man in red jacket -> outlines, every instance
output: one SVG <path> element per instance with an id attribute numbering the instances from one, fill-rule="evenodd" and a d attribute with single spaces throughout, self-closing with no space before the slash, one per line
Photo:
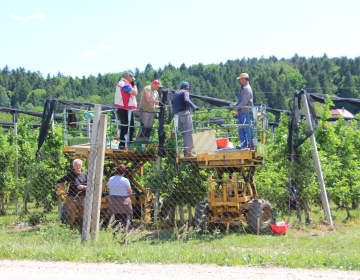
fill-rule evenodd
<path id="1" fill-rule="evenodd" d="M 117 111 L 118 116 L 122 124 L 128 125 L 129 121 L 128 114 L 128 110 L 132 109 L 136 110 L 138 107 L 136 98 L 137 94 L 137 87 L 134 81 L 135 81 L 133 72 L 128 71 L 125 77 L 121 78 L 117 85 L 115 95 L 115 106 L 118 108 Z M 128 132 L 128 126 L 121 126 L 120 138 L 119 149 L 125 149 L 125 136 Z M 134 119 L 133 114 L 131 114 L 130 125 L 130 133 L 128 141 L 132 143 L 132 139 L 134 130 Z"/>

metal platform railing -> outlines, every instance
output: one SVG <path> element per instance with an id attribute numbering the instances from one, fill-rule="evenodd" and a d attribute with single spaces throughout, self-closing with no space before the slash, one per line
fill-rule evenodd
<path id="1" fill-rule="evenodd" d="M 197 133 L 211 130 L 215 131 L 217 137 L 222 138 L 228 138 L 232 140 L 235 148 L 239 148 L 245 144 L 240 142 L 240 137 L 237 131 L 241 128 L 248 128 L 248 134 L 251 138 L 251 128 L 253 129 L 254 137 L 253 142 L 254 146 L 263 145 L 267 145 L 268 121 L 268 117 L 266 113 L 266 106 L 261 104 L 253 106 L 234 106 L 214 107 L 203 109 L 199 112 L 185 113 L 175 114 L 174 119 L 176 146 L 176 152 L 178 157 L 180 157 L 180 151 L 189 147 L 179 146 L 179 134 L 192 131 L 193 135 Z M 179 116 L 190 115 L 192 116 L 192 123 L 193 129 L 184 131 L 181 132 L 179 128 Z M 251 124 L 239 124 L 237 116 L 233 116 L 231 112 L 232 111 L 245 108 L 247 111 L 247 118 L 252 120 Z M 211 121 L 209 116 L 213 110 L 224 110 L 225 115 L 218 117 L 218 119 L 212 119 Z M 250 149 L 250 147 L 246 147 L 245 149 Z M 248 140 L 247 146 L 250 144 Z"/>
<path id="2" fill-rule="evenodd" d="M 180 152 L 187 148 L 180 144 L 180 139 L 179 134 L 190 131 L 194 134 L 206 131 L 215 130 L 217 138 L 229 138 L 235 147 L 245 146 L 240 141 L 238 130 L 242 128 L 248 128 L 248 135 L 251 135 L 251 128 L 253 129 L 254 137 L 253 143 L 256 147 L 259 143 L 265 145 L 267 144 L 268 121 L 268 117 L 266 113 L 266 106 L 261 104 L 252 107 L 240 106 L 230 106 L 206 108 L 196 112 L 176 114 L 174 116 L 174 129 L 176 144 L 176 152 L 178 157 L 180 157 Z M 93 112 L 85 109 L 77 108 L 64 108 L 63 115 L 64 139 L 65 146 L 88 144 L 91 138 L 92 124 L 91 116 Z M 115 109 L 110 110 L 104 110 L 100 113 L 108 115 L 108 122 L 106 140 L 106 148 L 118 148 L 119 142 L 125 142 L 125 148 L 134 141 L 130 141 L 130 132 L 131 128 L 135 129 L 146 128 L 152 128 L 157 131 L 160 127 L 156 125 L 152 127 L 141 126 L 138 117 L 142 110 L 138 110 L 128 109 L 128 123 L 121 123 Z M 192 115 L 192 129 L 187 131 L 180 131 L 179 126 L 179 117 L 185 115 Z M 243 109 L 247 109 L 247 117 L 252 120 L 252 124 L 239 124 L 237 117 L 233 115 L 234 110 Z M 80 117 L 78 121 L 69 123 L 67 118 L 70 113 Z M 120 129 L 125 126 L 128 128 L 125 136 L 125 140 L 120 141 Z M 71 124 L 76 124 L 77 128 L 73 129 L 69 128 Z M 133 115 L 135 118 L 134 125 L 131 125 L 131 119 Z M 154 111 L 153 114 L 159 114 L 159 111 Z M 112 142 L 116 140 L 116 145 Z"/>
<path id="3" fill-rule="evenodd" d="M 62 121 L 64 130 L 63 135 L 64 142 L 65 146 L 77 144 L 86 144 L 90 143 L 91 136 L 92 132 L 92 120 L 91 115 L 94 112 L 84 109 L 70 107 L 66 107 L 68 108 L 64 108 Z M 130 138 L 130 128 L 151 128 L 156 130 L 160 127 L 156 126 L 152 127 L 141 126 L 139 121 L 136 119 L 133 126 L 131 123 L 131 118 L 133 114 L 136 118 L 143 110 L 128 110 L 128 123 L 121 123 L 118 116 L 116 112 L 117 109 L 113 109 L 111 110 L 102 110 L 101 113 L 108 115 L 108 120 L 106 140 L 106 148 L 116 148 L 112 144 L 114 140 L 118 140 L 117 145 L 121 142 L 125 142 L 125 147 L 128 147 L 128 144 L 131 143 Z M 125 136 L 125 141 L 120 140 L 121 126 L 128 126 L 127 134 Z M 73 114 L 80 118 L 85 120 L 78 121 L 72 122 L 68 122 L 67 117 L 71 114 Z M 71 125 L 76 125 L 78 129 L 70 129 Z M 153 114 L 159 114 L 159 111 L 154 111 Z"/>

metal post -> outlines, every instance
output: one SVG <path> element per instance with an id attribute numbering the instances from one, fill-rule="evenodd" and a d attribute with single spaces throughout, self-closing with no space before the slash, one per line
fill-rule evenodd
<path id="1" fill-rule="evenodd" d="M 16 180 L 16 187 L 18 187 L 18 149 L 17 124 L 18 114 L 17 112 L 13 112 L 14 131 L 14 135 L 15 151 L 15 160 L 14 173 Z M 15 215 L 18 215 L 19 205 L 18 198 L 16 198 L 15 203 Z"/>
<path id="2" fill-rule="evenodd" d="M 92 211 L 93 199 L 94 188 L 95 168 L 97 148 L 97 141 L 100 117 L 102 106 L 98 104 L 94 106 L 94 112 L 92 136 L 90 146 L 90 152 L 88 160 L 88 178 L 86 194 L 85 200 L 84 211 L 83 223 L 82 234 L 82 242 L 86 242 L 89 240 L 90 236 L 91 215 Z"/>
<path id="3" fill-rule="evenodd" d="M 271 128 L 272 139 L 274 139 L 274 125 L 272 125 Z"/>
<path id="4" fill-rule="evenodd" d="M 118 124 L 120 121 L 117 114 L 117 113 L 116 109 L 114 112 L 115 118 L 115 122 Z M 116 125 L 117 133 L 117 138 L 120 139 L 120 126 L 118 125 Z"/>
<path id="5" fill-rule="evenodd" d="M 153 206 L 154 210 L 154 221 L 155 225 L 157 223 L 158 215 L 158 211 L 159 197 L 159 193 L 157 189 L 155 193 L 155 198 Z M 161 157 L 159 156 L 157 156 L 157 170 L 158 172 L 161 171 Z"/>
<path id="6" fill-rule="evenodd" d="M 130 135 L 131 131 L 130 133 L 131 127 L 131 119 L 133 111 L 134 110 L 128 110 L 128 129 L 127 133 L 125 137 L 126 142 L 125 145 L 126 149 L 128 147 L 128 143 L 130 140 Z"/>
<path id="7" fill-rule="evenodd" d="M 176 148 L 176 154 L 179 158 L 180 154 L 179 156 L 178 140 L 177 133 L 178 126 L 179 116 L 176 114 L 175 113 L 174 120 L 174 126 L 175 132 Z"/>
<path id="8" fill-rule="evenodd" d="M 107 115 L 103 113 L 100 117 L 100 120 L 98 133 L 97 146 L 96 167 L 95 171 L 96 171 L 95 183 L 94 194 L 94 198 L 92 210 L 93 215 L 91 221 L 91 238 L 97 240 L 99 229 L 100 216 L 101 200 L 102 189 L 104 164 L 105 150 L 106 145 L 105 141 L 106 139 L 107 119 Z"/>
<path id="9" fill-rule="evenodd" d="M 64 142 L 65 146 L 68 146 L 68 142 L 67 137 L 68 139 L 68 134 L 67 130 L 68 132 L 67 117 L 67 112 L 65 107 L 63 111 L 64 125 L 64 136 L 65 140 Z"/>
<path id="10" fill-rule="evenodd" d="M 55 119 L 55 110 L 54 110 L 51 117 L 51 125 L 53 132 L 53 136 L 55 133 L 54 131 L 55 127 L 55 122 L 54 117 Z"/>
<path id="11" fill-rule="evenodd" d="M 316 142 L 315 136 L 313 133 L 310 137 L 310 139 L 311 143 L 314 150 L 313 152 L 314 162 L 318 179 L 321 193 L 321 198 L 323 206 L 324 211 L 326 215 L 328 225 L 329 224 L 334 230 L 332 218 L 325 185 L 319 157 Z M 301 95 L 305 116 L 307 123 L 308 129 L 311 130 L 313 129 L 312 126 L 308 104 L 306 93 Z"/>
<path id="12" fill-rule="evenodd" d="M 91 128 L 90 123 L 90 115 L 88 115 L 87 120 L 87 137 L 90 138 L 91 136 L 91 131 L 90 133 Z"/>

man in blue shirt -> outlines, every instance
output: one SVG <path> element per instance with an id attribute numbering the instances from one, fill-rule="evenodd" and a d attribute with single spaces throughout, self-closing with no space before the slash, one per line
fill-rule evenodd
<path id="1" fill-rule="evenodd" d="M 237 78 L 241 85 L 239 93 L 238 101 L 236 105 L 239 106 L 253 106 L 253 94 L 252 89 L 249 83 L 249 76 L 247 73 L 243 73 Z M 250 143 L 253 150 L 255 146 L 254 141 L 253 127 L 251 125 L 250 130 L 251 138 L 250 140 L 249 133 L 249 127 L 239 128 L 240 144 L 241 147 L 249 147 Z M 242 125 L 246 125 L 248 124 L 252 125 L 252 112 L 251 108 L 238 108 L 238 124 Z"/>
<path id="2" fill-rule="evenodd" d="M 184 150 L 184 157 L 192 157 L 197 156 L 192 153 L 193 146 L 192 133 L 193 129 L 192 118 L 190 114 L 190 109 L 199 110 L 199 107 L 195 106 L 191 101 L 189 97 L 189 82 L 182 82 L 180 89 L 176 91 L 172 100 L 173 107 L 174 113 L 179 115 L 179 128 L 183 136 L 184 147 L 186 147 Z"/>

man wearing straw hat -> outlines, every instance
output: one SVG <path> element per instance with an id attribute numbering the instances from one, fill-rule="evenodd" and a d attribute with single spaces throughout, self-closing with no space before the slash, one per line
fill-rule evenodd
<path id="1" fill-rule="evenodd" d="M 253 106 L 253 94 L 252 89 L 249 83 L 249 73 L 243 73 L 237 78 L 239 81 L 241 86 L 240 89 L 238 99 L 236 106 Z M 238 131 L 240 139 L 240 147 L 248 147 L 251 145 L 251 149 L 255 149 L 254 140 L 253 127 L 251 126 L 250 129 L 251 139 L 249 136 L 249 127 L 239 127 Z M 240 108 L 236 111 L 238 111 L 238 124 L 240 125 L 252 125 L 252 112 L 251 108 Z"/>
<path id="2" fill-rule="evenodd" d="M 153 112 L 155 108 L 157 108 L 159 103 L 158 98 L 158 94 L 157 90 L 163 86 L 159 80 L 154 80 L 151 85 L 145 86 L 143 90 L 141 95 L 140 106 L 140 110 L 142 110 L 139 115 L 141 126 L 136 137 L 135 141 L 149 141 L 153 125 L 154 125 L 154 114 Z"/>

